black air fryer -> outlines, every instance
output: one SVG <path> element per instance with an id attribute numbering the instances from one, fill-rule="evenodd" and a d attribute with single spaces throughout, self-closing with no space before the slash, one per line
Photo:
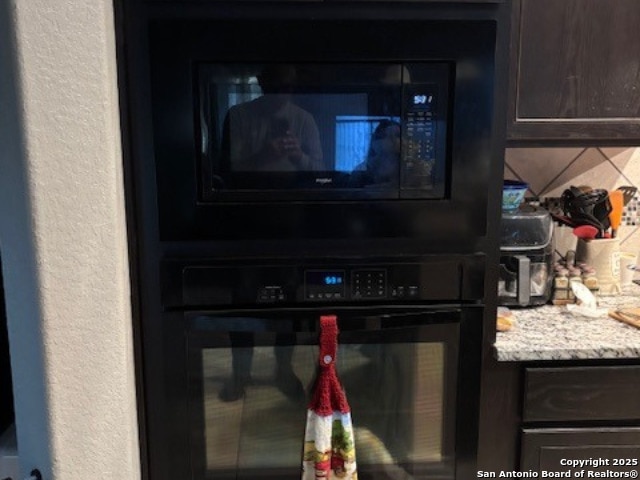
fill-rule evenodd
<path id="1" fill-rule="evenodd" d="M 553 278 L 553 223 L 549 212 L 543 208 L 527 207 L 512 213 L 503 212 L 501 222 L 500 261 L 500 272 L 498 286 L 498 301 L 501 306 L 531 306 L 542 305 L 548 302 L 550 298 Z"/>

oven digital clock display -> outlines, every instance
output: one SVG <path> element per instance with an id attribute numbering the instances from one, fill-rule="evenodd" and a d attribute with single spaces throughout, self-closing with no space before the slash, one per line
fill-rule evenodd
<path id="1" fill-rule="evenodd" d="M 344 270 L 309 270 L 305 272 L 305 297 L 310 300 L 341 299 L 345 297 L 345 288 L 346 282 Z"/>

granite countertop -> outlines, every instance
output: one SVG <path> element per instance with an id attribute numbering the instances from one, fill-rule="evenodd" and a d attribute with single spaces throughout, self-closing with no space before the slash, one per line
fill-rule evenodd
<path id="1" fill-rule="evenodd" d="M 549 305 L 539 307 L 511 309 L 517 319 L 514 326 L 509 332 L 497 332 L 495 347 L 496 358 L 500 361 L 570 360 L 581 359 L 609 359 L 640 358 L 640 329 L 610 318 L 606 314 L 597 318 L 590 318 L 572 315 L 565 307 Z M 599 297 L 599 307 L 607 310 L 625 307 L 640 307 L 640 286 L 624 287 L 622 295 L 610 297 Z"/>

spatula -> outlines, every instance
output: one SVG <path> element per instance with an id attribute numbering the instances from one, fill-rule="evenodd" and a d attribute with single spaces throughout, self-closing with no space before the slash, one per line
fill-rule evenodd
<path id="1" fill-rule="evenodd" d="M 617 234 L 617 231 L 621 223 L 624 204 L 623 192 L 620 190 L 615 190 L 609 193 L 609 199 L 611 206 L 611 210 L 609 214 L 609 218 L 612 230 L 612 238 L 615 238 Z"/>
<path id="2" fill-rule="evenodd" d="M 626 205 L 625 206 L 633 199 L 637 192 L 637 187 L 633 186 L 622 186 L 618 188 L 618 190 L 623 192 L 623 205 Z"/>
<path id="3" fill-rule="evenodd" d="M 573 233 L 575 236 L 584 240 L 591 240 L 596 238 L 600 233 L 599 229 L 592 225 L 585 224 L 578 226 L 573 229 Z"/>

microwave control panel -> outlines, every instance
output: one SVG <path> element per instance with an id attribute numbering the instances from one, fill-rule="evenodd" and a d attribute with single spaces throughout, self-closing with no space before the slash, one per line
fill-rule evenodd
<path id="1" fill-rule="evenodd" d="M 403 160 L 405 164 L 413 164 L 416 162 L 435 163 L 436 159 L 435 145 L 436 141 L 435 95 L 431 89 L 425 87 L 424 89 L 412 88 L 407 92 L 404 128 L 404 143 Z"/>

